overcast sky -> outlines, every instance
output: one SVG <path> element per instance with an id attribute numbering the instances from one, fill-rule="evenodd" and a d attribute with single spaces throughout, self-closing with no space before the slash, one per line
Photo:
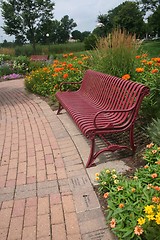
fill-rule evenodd
<path id="1" fill-rule="evenodd" d="M 113 9 L 126 0 L 79 0 L 81 1 L 75 0 L 54 0 L 55 4 L 54 15 L 54 19 L 60 20 L 64 15 L 68 15 L 70 19 L 71 18 L 77 23 L 77 27 L 72 30 L 78 30 L 82 32 L 85 31 L 91 31 L 96 27 L 97 21 L 97 17 L 101 14 L 106 14 L 108 11 Z M 15 37 L 9 37 L 4 34 L 3 29 L 0 28 L 0 42 L 2 42 L 6 39 L 8 41 L 13 41 Z M 0 27 L 3 26 L 3 21 L 1 15 L 0 18 Z"/>

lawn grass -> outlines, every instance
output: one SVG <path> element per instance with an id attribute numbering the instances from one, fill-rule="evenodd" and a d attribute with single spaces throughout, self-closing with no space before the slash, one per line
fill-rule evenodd
<path id="1" fill-rule="evenodd" d="M 141 46 L 140 49 L 140 51 L 146 52 L 149 56 L 149 57 L 153 58 L 151 57 L 160 57 L 160 40 L 152 40 L 148 41 L 144 41 Z"/>

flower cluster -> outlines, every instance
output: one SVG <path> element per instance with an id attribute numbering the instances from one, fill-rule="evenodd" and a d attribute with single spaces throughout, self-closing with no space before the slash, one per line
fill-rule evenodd
<path id="1" fill-rule="evenodd" d="M 59 86 L 62 81 L 68 81 L 77 82 L 81 80 L 84 73 L 85 68 L 86 69 L 88 57 L 84 55 L 79 56 L 81 57 L 77 57 L 72 53 L 68 54 L 64 54 L 62 60 L 54 60 L 52 64 L 42 68 L 40 68 L 36 70 L 31 72 L 25 79 L 25 84 L 27 88 L 31 91 L 44 96 L 52 95 L 58 90 Z"/>
<path id="2" fill-rule="evenodd" d="M 23 77 L 23 75 L 14 73 L 8 75 L 4 75 L 3 77 L 0 77 L 4 80 L 7 80 L 18 79 Z"/>
<path id="3" fill-rule="evenodd" d="M 150 89 L 150 95 L 146 98 L 144 99 L 142 103 L 141 112 L 143 113 L 143 117 L 148 119 L 157 118 L 157 113 L 159 109 L 158 103 L 159 99 L 159 89 L 160 69 L 160 58 L 148 58 L 147 54 L 143 54 L 141 55 L 137 55 L 135 61 L 134 69 L 130 72 L 132 73 L 127 73 L 122 76 L 121 75 L 122 79 L 127 80 L 131 79 L 133 81 L 141 83 L 149 87 Z"/>
<path id="4" fill-rule="evenodd" d="M 155 163 L 160 164 L 160 146 L 156 145 L 158 144 L 151 143 L 147 145 L 146 148 L 145 152 L 143 156 L 143 157 L 145 160 L 146 161 L 150 164 L 154 164 Z"/>
<path id="5" fill-rule="evenodd" d="M 144 233 L 144 235 L 148 235 L 149 234 L 148 231 L 152 226 L 152 229 L 157 230 L 155 229 L 160 230 L 160 197 L 153 197 L 152 200 L 152 204 L 148 205 L 144 207 L 144 215 L 138 218 L 137 221 L 137 225 L 135 226 L 134 233 L 139 236 Z M 154 233 L 155 235 L 156 233 L 157 232 L 153 233 L 152 237 L 154 237 Z"/>
<path id="6" fill-rule="evenodd" d="M 96 173 L 96 181 L 98 181 L 99 186 L 99 190 L 102 195 L 107 202 L 106 217 L 108 223 L 111 229 L 119 239 L 157 239 L 156 236 L 157 232 L 160 231 L 160 166 L 160 154 L 159 147 L 153 143 L 146 145 L 146 150 L 143 155 L 146 156 L 146 151 L 151 151 L 151 155 L 145 166 L 140 168 L 135 172 L 133 176 L 127 177 L 123 175 L 118 173 L 114 170 L 106 169 L 102 170 L 100 173 Z M 156 160 L 154 157 L 156 153 Z"/>

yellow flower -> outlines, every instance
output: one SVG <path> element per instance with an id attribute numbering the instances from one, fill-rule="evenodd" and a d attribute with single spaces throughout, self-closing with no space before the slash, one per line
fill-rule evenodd
<path id="1" fill-rule="evenodd" d="M 114 183 L 117 184 L 119 183 L 119 180 L 114 180 Z"/>
<path id="2" fill-rule="evenodd" d="M 115 175 L 112 175 L 112 178 L 115 179 L 117 178 L 117 175 L 113 174 Z"/>
<path id="3" fill-rule="evenodd" d="M 99 175 L 98 171 L 96 174 L 95 172 L 95 176 L 98 177 Z"/>
<path id="4" fill-rule="evenodd" d="M 136 190 L 137 189 L 133 188 L 132 187 L 131 192 L 135 192 Z"/>
<path id="5" fill-rule="evenodd" d="M 155 220 L 158 225 L 160 225 L 160 213 L 159 213 L 155 216 Z"/>
<path id="6" fill-rule="evenodd" d="M 99 181 L 99 177 L 96 177 L 95 180 L 98 181 Z"/>
<path id="7" fill-rule="evenodd" d="M 154 214 L 150 214 L 145 216 L 147 217 L 149 221 L 152 220 L 154 220 L 155 219 Z"/>
<path id="8" fill-rule="evenodd" d="M 142 217 L 137 220 L 137 221 L 139 225 L 143 225 L 145 222 L 145 218 L 142 218 Z"/>
<path id="9" fill-rule="evenodd" d="M 133 179 L 137 180 L 139 178 L 136 176 L 134 176 Z"/>
<path id="10" fill-rule="evenodd" d="M 109 174 L 110 172 L 109 168 L 108 170 L 107 168 L 106 173 Z"/>
<path id="11" fill-rule="evenodd" d="M 145 205 L 144 212 L 147 214 L 153 214 L 153 209 L 155 208 L 154 205 L 147 205 L 146 207 Z"/>

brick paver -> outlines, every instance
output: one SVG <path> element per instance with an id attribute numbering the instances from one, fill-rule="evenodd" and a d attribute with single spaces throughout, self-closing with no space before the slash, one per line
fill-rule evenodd
<path id="1" fill-rule="evenodd" d="M 20 80 L 0 82 L 0 239 L 5 240 L 110 240 L 114 239 L 107 227 L 100 206 L 81 158 L 72 139 L 59 119 L 46 103 L 36 96 L 26 92 L 24 86 L 24 82 L 21 78 Z"/>

